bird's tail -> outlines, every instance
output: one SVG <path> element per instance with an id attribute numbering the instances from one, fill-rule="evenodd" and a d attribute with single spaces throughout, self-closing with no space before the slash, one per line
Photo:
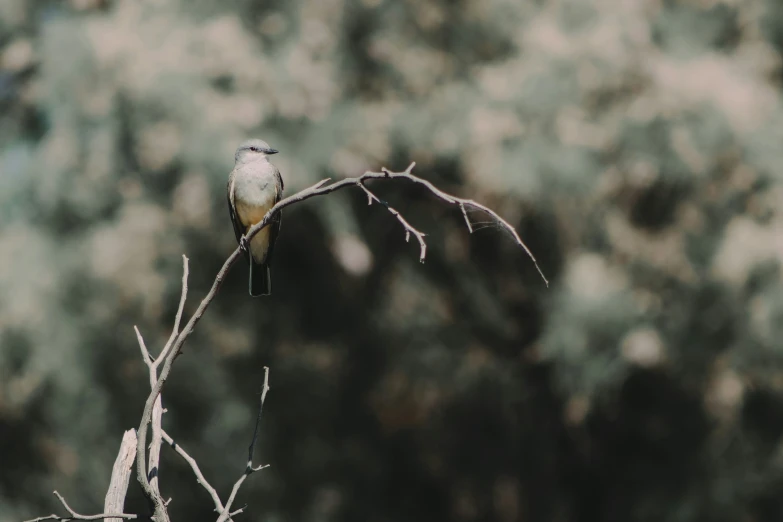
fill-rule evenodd
<path id="1" fill-rule="evenodd" d="M 269 264 L 257 264 L 250 262 L 249 283 L 249 292 L 252 297 L 271 295 L 271 272 Z"/>

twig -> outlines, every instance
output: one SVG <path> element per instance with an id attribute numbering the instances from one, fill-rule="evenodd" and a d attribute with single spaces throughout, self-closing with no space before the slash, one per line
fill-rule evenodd
<path id="1" fill-rule="evenodd" d="M 151 418 L 151 423 L 152 438 L 150 444 L 148 463 L 146 475 L 148 480 L 147 484 L 153 494 L 152 498 L 147 494 L 149 499 L 155 507 L 155 518 L 161 522 L 167 520 L 166 506 L 168 502 L 163 501 L 159 488 L 159 480 L 160 452 L 162 441 L 162 417 L 163 411 L 162 398 L 159 393 L 154 402 Z M 158 380 L 158 368 L 161 363 L 166 360 L 174 341 L 180 333 L 180 326 L 188 291 L 189 261 L 183 254 L 183 273 L 181 294 L 172 332 L 160 355 L 155 360 L 151 357 L 138 328 L 134 327 L 136 332 L 143 359 L 148 368 L 150 387 L 154 390 Z M 146 426 L 144 436 L 140 438 L 136 449 L 137 463 L 139 453 L 144 451 L 139 449 L 141 445 L 147 443 L 142 439 L 146 438 Z M 139 475 L 139 470 L 137 470 L 137 478 Z M 144 493 L 148 493 L 146 487 Z"/>
<path id="2" fill-rule="evenodd" d="M 187 257 L 183 254 L 183 266 L 182 287 L 180 299 L 175 318 L 174 326 L 171 334 L 163 350 L 155 362 L 156 369 L 162 360 L 164 360 L 170 349 L 173 343 L 180 331 L 180 326 L 188 291 L 189 261 Z"/>
<path id="3" fill-rule="evenodd" d="M 268 465 L 253 466 L 253 460 L 254 450 L 257 439 L 263 408 L 266 396 L 269 390 L 268 380 L 269 376 L 269 368 L 264 366 L 264 379 L 263 384 L 256 421 L 252 438 L 248 448 L 248 458 L 245 470 L 242 475 L 233 486 L 230 496 L 226 503 L 225 508 L 217 520 L 217 522 L 224 522 L 231 516 L 242 512 L 244 508 L 240 509 L 233 513 L 229 511 L 242 484 L 248 476 L 270 466 Z"/>
<path id="4" fill-rule="evenodd" d="M 215 505 L 215 510 L 219 513 L 223 513 L 224 509 L 223 505 L 216 490 L 209 483 L 203 475 L 196 461 L 177 443 L 165 431 L 162 431 L 162 436 L 166 443 L 170 445 L 190 466 L 196 477 L 197 481 L 210 495 Z"/>
<path id="5" fill-rule="evenodd" d="M 62 517 L 56 514 L 40 517 L 26 521 L 27 522 L 40 522 L 46 520 L 56 520 L 60 521 L 79 520 L 85 521 L 100 520 L 114 518 L 130 520 L 139 518 L 137 514 L 114 513 L 108 514 L 106 513 L 94 515 L 82 515 L 74 511 L 67 503 L 63 497 L 57 491 L 53 491 L 54 494 L 65 508 L 71 516 Z"/>
<path id="6" fill-rule="evenodd" d="M 402 224 L 405 230 L 405 238 L 406 242 L 409 242 L 411 233 L 418 239 L 420 247 L 420 262 L 423 263 L 426 256 L 426 243 L 424 239 L 425 234 L 419 231 L 408 223 L 400 213 L 386 202 L 381 200 L 365 186 L 363 182 L 360 181 L 356 184 L 368 195 L 368 205 L 371 205 L 373 201 L 386 207 L 389 212 Z"/>
<path id="7" fill-rule="evenodd" d="M 104 512 L 109 513 L 124 511 L 124 504 L 130 479 L 131 470 L 136 450 L 137 437 L 134 429 L 130 429 L 125 432 L 123 436 L 121 446 L 114 464 L 110 481 L 110 484 L 105 497 Z M 107 519 L 108 522 L 118 522 L 122 519 L 116 518 Z"/>
<path id="8" fill-rule="evenodd" d="M 256 443 L 264 404 L 266 396 L 269 390 L 269 368 L 264 365 L 264 378 L 257 417 L 252 438 L 248 448 L 248 458 L 247 467 L 251 469 L 253 458 L 255 445 Z"/>
<path id="9" fill-rule="evenodd" d="M 269 368 L 264 366 L 264 380 L 259 407 L 253 434 L 248 450 L 248 459 L 245 472 L 235 484 L 226 507 L 224 507 L 216 490 L 205 478 L 196 460 L 187 453 L 179 444 L 175 442 L 169 434 L 162 430 L 162 437 L 190 466 L 196 477 L 197 481 L 208 493 L 212 499 L 215 506 L 215 510 L 219 515 L 219 520 L 229 520 L 234 516 L 243 512 L 246 506 L 230 513 L 230 508 L 241 485 L 249 475 L 269 466 L 266 465 L 256 467 L 252 465 L 254 450 L 259 431 L 259 426 L 266 395 L 269 389 L 268 380 Z"/>
<path id="10" fill-rule="evenodd" d="M 154 364 L 154 363 L 147 348 L 143 338 L 137 326 L 134 324 L 134 330 L 136 334 L 138 343 L 141 351 L 143 360 L 148 367 Z"/>
<path id="11" fill-rule="evenodd" d="M 160 452 L 162 441 L 162 416 L 163 412 L 162 397 L 158 395 L 153 409 L 152 424 L 152 438 L 150 444 L 150 452 L 148 460 L 148 475 L 150 475 L 150 484 L 159 494 Z M 179 333 L 180 326 L 188 291 L 189 259 L 183 254 L 183 270 L 181 294 L 172 332 L 164 348 L 150 369 L 150 387 L 154 387 L 157 380 L 157 372 L 160 362 L 164 360 L 170 349 L 174 340 Z"/>
<path id="12" fill-rule="evenodd" d="M 474 230 L 473 229 L 471 222 L 467 214 L 464 202 L 460 202 L 459 205 L 464 218 L 466 224 L 470 233 L 472 234 Z"/>

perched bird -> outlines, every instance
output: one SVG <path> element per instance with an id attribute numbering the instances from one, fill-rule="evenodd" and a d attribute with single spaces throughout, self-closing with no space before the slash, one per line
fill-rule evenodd
<path id="1" fill-rule="evenodd" d="M 245 252 L 249 265 L 249 292 L 251 296 L 271 295 L 271 274 L 270 267 L 274 245 L 281 227 L 281 216 L 279 212 L 269 224 L 256 234 L 248 244 L 244 237 L 251 227 L 262 220 L 266 214 L 282 197 L 284 186 L 279 170 L 268 161 L 268 156 L 279 152 L 260 139 L 251 139 L 241 144 L 235 154 L 235 165 L 228 178 L 227 195 L 230 215 L 236 237 Z"/>

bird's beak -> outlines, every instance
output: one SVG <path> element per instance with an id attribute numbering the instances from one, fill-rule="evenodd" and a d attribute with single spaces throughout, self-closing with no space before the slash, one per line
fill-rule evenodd
<path id="1" fill-rule="evenodd" d="M 277 154 L 279 151 L 275 149 L 271 148 L 268 149 L 264 152 L 269 155 Z"/>

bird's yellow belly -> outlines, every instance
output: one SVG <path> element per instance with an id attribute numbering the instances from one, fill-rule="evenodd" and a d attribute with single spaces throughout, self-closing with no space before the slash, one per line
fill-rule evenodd
<path id="1" fill-rule="evenodd" d="M 245 229 L 246 234 L 252 226 L 261 221 L 269 210 L 274 206 L 274 202 L 265 205 L 255 206 L 247 205 L 237 201 L 236 206 L 237 216 Z M 256 264 L 264 261 L 267 253 L 269 242 L 270 227 L 268 225 L 252 238 L 250 245 L 250 251 Z"/>

